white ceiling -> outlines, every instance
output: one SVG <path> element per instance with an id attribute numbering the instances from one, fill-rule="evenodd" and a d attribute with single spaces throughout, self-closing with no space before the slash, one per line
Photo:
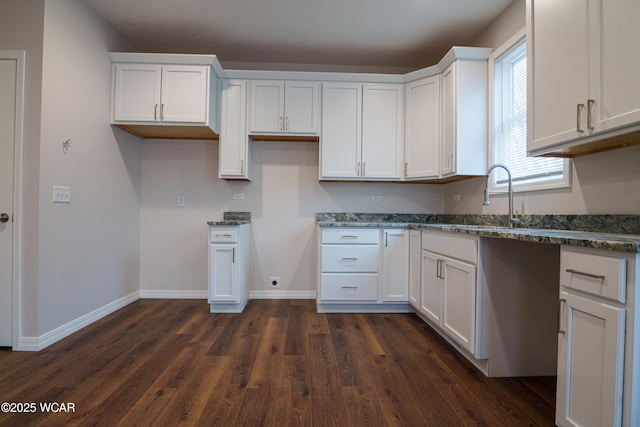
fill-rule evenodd
<path id="1" fill-rule="evenodd" d="M 392 67 L 415 69 L 435 64 L 454 45 L 472 45 L 475 36 L 500 14 L 512 0 L 87 0 L 138 52 L 191 53 L 216 54 L 222 63 L 248 62 L 257 63 L 320 64 L 366 68 L 379 67 Z"/>

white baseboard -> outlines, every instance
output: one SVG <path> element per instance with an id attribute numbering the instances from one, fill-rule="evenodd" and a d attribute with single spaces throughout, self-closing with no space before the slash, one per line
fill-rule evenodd
<path id="1" fill-rule="evenodd" d="M 18 348 L 13 350 L 22 351 L 39 351 L 72 334 L 102 318 L 114 312 L 139 299 L 141 294 L 138 290 L 134 292 L 69 322 L 46 333 L 38 337 L 20 337 Z"/>
<path id="2" fill-rule="evenodd" d="M 208 290 L 140 290 L 140 298 L 155 299 L 201 299 L 208 300 Z"/>
<path id="3" fill-rule="evenodd" d="M 254 290 L 250 291 L 250 299 L 316 299 L 316 291 L 305 291 L 287 290 L 273 289 L 271 290 Z"/>

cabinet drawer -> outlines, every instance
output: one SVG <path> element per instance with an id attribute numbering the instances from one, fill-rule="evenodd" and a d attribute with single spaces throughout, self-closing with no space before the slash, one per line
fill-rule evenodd
<path id="1" fill-rule="evenodd" d="M 234 227 L 232 228 L 226 228 L 216 227 L 210 229 L 210 243 L 234 243 L 238 241 L 238 229 Z"/>
<path id="2" fill-rule="evenodd" d="M 472 237 L 464 237 L 451 234 L 453 233 L 437 232 L 423 232 L 422 243 L 422 248 L 432 252 L 448 256 L 452 258 L 468 262 L 474 265 L 478 263 L 478 238 Z"/>
<path id="3" fill-rule="evenodd" d="M 624 303 L 626 299 L 626 260 L 620 258 L 565 251 L 561 251 L 561 268 L 560 285 L 617 301 Z"/>
<path id="4" fill-rule="evenodd" d="M 322 245 L 321 252 L 322 259 L 321 266 L 321 272 L 356 272 L 375 273 L 378 271 L 379 247 L 372 245 L 367 246 L 351 245 Z"/>
<path id="5" fill-rule="evenodd" d="M 321 273 L 320 296 L 320 300 L 345 301 L 377 301 L 378 278 L 377 274 L 339 274 Z"/>
<path id="6" fill-rule="evenodd" d="M 380 238 L 380 229 L 356 229 L 334 228 L 326 228 L 322 230 L 322 244 L 370 244 L 375 245 L 379 244 Z"/>

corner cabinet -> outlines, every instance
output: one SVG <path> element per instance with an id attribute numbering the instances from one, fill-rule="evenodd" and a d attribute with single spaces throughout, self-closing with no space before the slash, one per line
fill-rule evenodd
<path id="1" fill-rule="evenodd" d="M 159 54 L 111 53 L 113 79 L 111 124 L 116 125 L 140 137 L 151 138 L 216 139 L 219 129 L 217 102 L 217 78 L 223 72 L 214 55 L 181 55 Z"/>
<path id="2" fill-rule="evenodd" d="M 247 93 L 247 82 L 243 80 L 234 80 L 226 79 L 220 81 L 221 103 L 221 120 L 219 144 L 219 177 L 228 180 L 249 180 L 249 161 L 248 138 L 246 127 Z"/>
<path id="3" fill-rule="evenodd" d="M 244 224 L 237 226 L 230 226 L 214 225 L 209 227 L 209 269 L 208 298 L 211 312 L 241 313 L 248 302 L 249 249 L 250 245 L 250 224 Z"/>
<path id="4" fill-rule="evenodd" d="M 637 133 L 640 129 L 640 85 L 634 84 L 640 67 L 640 50 L 636 47 L 640 36 L 640 27 L 636 24 L 640 18 L 640 3 L 635 0 L 606 1 L 602 0 L 570 0 L 559 2 L 539 0 L 527 0 L 528 88 L 528 150 L 530 154 L 569 157 L 637 143 Z"/>
<path id="5" fill-rule="evenodd" d="M 297 81 L 252 80 L 249 84 L 249 134 L 254 135 L 290 136 L 294 135 L 309 136 L 317 136 L 320 131 L 320 84 L 315 82 Z"/>
<path id="6" fill-rule="evenodd" d="M 442 72 L 442 102 L 441 106 L 442 124 L 442 143 L 440 153 L 440 177 L 445 178 L 455 176 L 478 176 L 486 174 L 487 164 L 487 136 L 488 116 L 487 112 L 488 94 L 487 78 L 488 74 L 488 63 L 486 58 L 478 59 L 456 59 Z"/>
<path id="7" fill-rule="evenodd" d="M 342 83 L 324 83 L 322 91 L 322 133 L 320 155 L 320 179 L 339 180 L 401 180 L 403 171 L 404 119 L 404 87 L 400 84 L 374 84 Z"/>
<path id="8" fill-rule="evenodd" d="M 558 360 L 556 422 L 559 426 L 588 426 L 592 425 L 623 426 L 634 426 L 640 424 L 640 410 L 638 403 L 640 361 L 637 357 L 639 323 L 635 309 L 640 296 L 636 292 L 638 276 L 637 254 L 628 254 L 597 250 L 563 247 L 561 251 L 560 292 L 558 335 Z"/>

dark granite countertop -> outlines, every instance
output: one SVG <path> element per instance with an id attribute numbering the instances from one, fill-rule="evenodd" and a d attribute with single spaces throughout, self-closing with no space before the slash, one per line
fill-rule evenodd
<path id="1" fill-rule="evenodd" d="M 217 221 L 210 221 L 206 223 L 210 226 L 236 226 L 251 223 L 251 216 L 250 212 L 223 212 L 223 220 Z"/>
<path id="2" fill-rule="evenodd" d="M 317 223 L 320 227 L 352 227 L 411 228 L 425 230 L 442 231 L 476 235 L 481 237 L 514 239 L 524 241 L 595 248 L 626 252 L 640 252 L 640 217 L 627 215 L 539 215 L 521 216 L 523 227 L 513 228 L 506 227 L 506 216 L 472 215 L 425 215 L 403 214 L 331 214 L 324 213 L 316 215 Z"/>

